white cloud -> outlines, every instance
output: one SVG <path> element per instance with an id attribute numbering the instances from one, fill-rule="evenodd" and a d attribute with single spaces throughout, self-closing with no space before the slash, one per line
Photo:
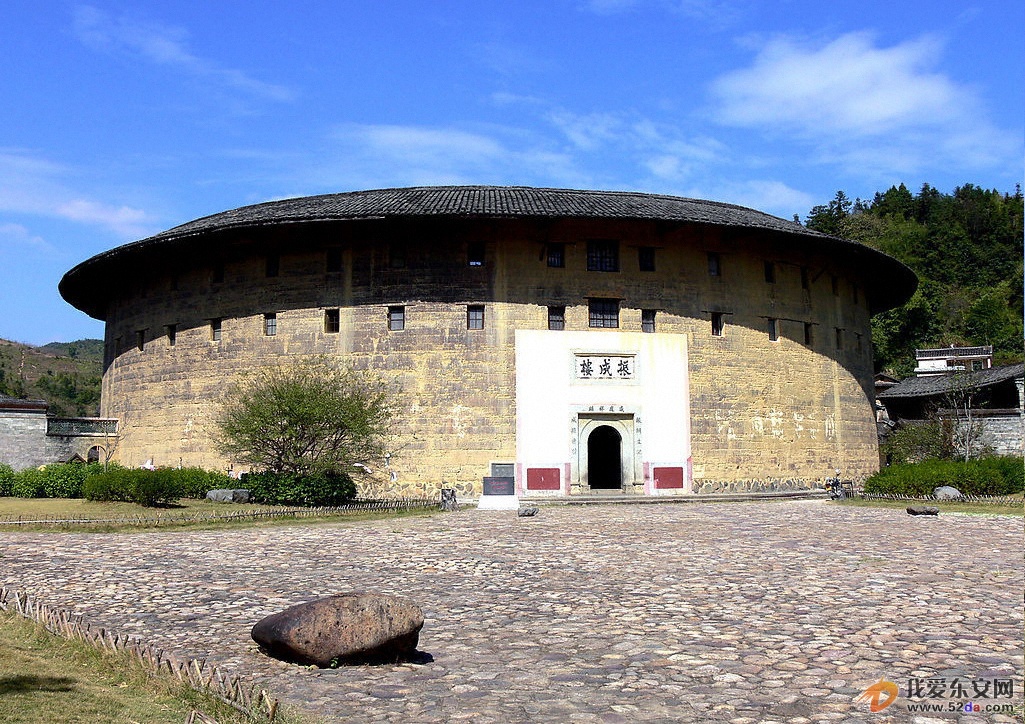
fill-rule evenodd
<path id="1" fill-rule="evenodd" d="M 12 223 L 0 223 L 0 254 L 7 253 L 21 257 L 27 254 L 34 258 L 58 259 L 62 256 L 57 249 L 43 238 L 33 233 L 26 227 L 20 224 Z"/>
<path id="2" fill-rule="evenodd" d="M 560 131 L 564 134 L 575 147 L 585 151 L 594 151 L 600 146 L 622 139 L 625 122 L 622 118 L 610 113 L 593 113 L 580 115 L 559 109 L 550 113 L 548 120 Z"/>
<path id="3" fill-rule="evenodd" d="M 585 0 L 579 5 L 585 10 L 602 15 L 615 14 L 631 10 L 640 4 L 642 0 Z"/>
<path id="4" fill-rule="evenodd" d="M 812 195 L 794 188 L 781 181 L 761 179 L 752 179 L 738 182 L 721 182 L 704 185 L 693 185 L 679 191 L 681 195 L 696 198 L 720 201 L 759 210 L 791 221 L 794 214 L 804 215 L 818 201 Z"/>
<path id="5" fill-rule="evenodd" d="M 603 16 L 619 15 L 649 8 L 666 13 L 672 16 L 684 17 L 690 21 L 696 21 L 713 30 L 721 30 L 734 24 L 749 12 L 745 7 L 749 4 L 748 0 L 584 0 L 578 5 L 583 11 Z"/>
<path id="6" fill-rule="evenodd" d="M 283 159 L 282 164 L 293 167 L 287 184 L 298 193 L 356 188 L 437 184 L 469 184 L 532 185 L 665 191 L 706 178 L 730 159 L 731 151 L 719 141 L 704 135 L 689 136 L 677 126 L 626 113 L 575 113 L 536 100 L 513 97 L 509 103 L 524 102 L 545 126 L 478 126 L 473 129 L 403 125 L 344 124 L 336 127 L 316 159 Z"/>
<path id="7" fill-rule="evenodd" d="M 144 211 L 123 205 L 119 206 L 101 202 L 69 187 L 66 180 L 75 174 L 70 169 L 18 150 L 0 149 L 0 211 L 67 220 L 77 223 L 104 228 L 124 238 L 139 238 L 152 232 L 153 221 Z"/>
<path id="8" fill-rule="evenodd" d="M 721 162 L 730 154 L 723 144 L 707 136 L 689 137 L 679 126 L 629 114 L 602 113 L 576 114 L 564 109 L 556 109 L 549 112 L 546 118 L 553 127 L 568 140 L 581 163 L 606 163 L 613 158 L 635 170 L 634 183 L 639 178 L 636 174 L 640 172 L 651 177 L 642 181 L 645 186 L 661 183 L 677 184 Z"/>
<path id="9" fill-rule="evenodd" d="M 866 33 L 851 33 L 820 47 L 810 47 L 787 38 L 773 38 L 760 51 L 752 67 L 731 73 L 714 82 L 713 90 L 720 101 L 719 118 L 725 122 L 743 126 L 777 125 L 809 132 L 840 132 L 860 135 L 884 135 L 905 127 L 942 124 L 960 112 L 958 101 L 972 100 L 969 90 L 958 87 L 946 77 L 928 70 L 938 59 L 942 45 L 934 39 L 922 38 L 887 48 L 874 48 L 872 36 Z"/>
<path id="10" fill-rule="evenodd" d="M 415 165 L 439 165 L 451 160 L 457 163 L 486 163 L 505 153 L 501 145 L 493 139 L 481 135 L 453 129 L 438 129 L 393 125 L 368 125 L 350 127 L 352 135 L 360 139 L 370 147 L 380 152 L 399 157 Z"/>
<path id="11" fill-rule="evenodd" d="M 537 73 L 551 68 L 552 62 L 535 48 L 505 41 L 492 41 L 477 44 L 474 49 L 474 61 L 502 75 L 517 75 L 523 73 Z"/>
<path id="12" fill-rule="evenodd" d="M 489 97 L 490 101 L 495 105 L 499 107 L 508 106 L 541 106 L 545 105 L 545 101 L 538 97 L 511 93 L 509 92 L 500 91 L 492 93 Z"/>
<path id="13" fill-rule="evenodd" d="M 107 227 L 124 236 L 135 236 L 140 234 L 148 219 L 147 215 L 141 210 L 123 206 L 116 207 L 81 198 L 77 198 L 58 204 L 54 210 L 56 215 L 69 220 L 81 223 L 97 225 Z"/>
<path id="14" fill-rule="evenodd" d="M 320 186 L 327 188 L 347 187 L 352 188 L 437 184 L 484 184 L 581 183 L 581 178 L 567 154 L 549 147 L 544 141 L 516 129 L 494 128 L 474 131 L 452 128 L 437 128 L 403 125 L 346 124 L 335 129 L 324 155 L 332 160 L 327 164 L 321 162 L 310 178 Z"/>
<path id="15" fill-rule="evenodd" d="M 92 6 L 81 6 L 75 10 L 74 27 L 76 37 L 91 48 L 111 52 L 118 52 L 141 58 L 156 64 L 177 68 L 192 76 L 210 80 L 222 86 L 254 96 L 276 101 L 290 101 L 294 96 L 291 90 L 283 86 L 261 81 L 240 70 L 222 67 L 217 63 L 194 54 L 188 47 L 188 36 L 185 30 L 149 22 L 138 21 L 124 16 L 115 18 Z"/>
<path id="16" fill-rule="evenodd" d="M 773 37 L 760 46 L 752 66 L 726 74 L 712 83 L 716 117 L 722 124 L 759 129 L 774 139 L 793 139 L 811 145 L 814 161 L 845 164 L 851 168 L 868 162 L 871 169 L 918 170 L 954 160 L 970 166 L 987 166 L 1016 147 L 1011 135 L 998 131 L 988 122 L 984 107 L 973 88 L 958 84 L 937 70 L 944 47 L 938 39 L 926 36 L 882 48 L 870 33 L 850 33 L 825 43 L 800 42 L 789 37 Z"/>

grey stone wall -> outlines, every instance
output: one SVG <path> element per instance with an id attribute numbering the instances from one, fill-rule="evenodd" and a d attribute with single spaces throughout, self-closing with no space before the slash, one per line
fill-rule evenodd
<path id="1" fill-rule="evenodd" d="M 0 409 L 0 462 L 9 465 L 16 470 L 58 462 L 66 462 L 76 455 L 87 460 L 90 447 L 101 446 L 113 442 L 95 434 L 71 435 L 47 435 L 48 418 L 44 410 L 38 409 L 30 410 Z"/>
<path id="2" fill-rule="evenodd" d="M 977 445 L 981 450 L 990 450 L 999 455 L 1011 455 L 1022 456 L 1025 449 L 1025 418 L 1019 412 L 1002 415 L 991 415 L 981 416 L 977 419 L 981 427 Z"/>
<path id="3" fill-rule="evenodd" d="M 8 464 L 16 470 L 41 465 L 48 462 L 46 448 L 46 413 L 41 410 L 0 410 L 0 462 Z"/>

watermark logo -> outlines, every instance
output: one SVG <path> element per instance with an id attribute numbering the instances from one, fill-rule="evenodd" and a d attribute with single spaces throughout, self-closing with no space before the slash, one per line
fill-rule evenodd
<path id="1" fill-rule="evenodd" d="M 881 712 L 894 703 L 898 696 L 899 692 L 899 686 L 895 683 L 881 678 L 878 682 L 868 687 L 855 701 L 858 702 L 868 702 L 872 713 L 876 713 Z"/>
<path id="2" fill-rule="evenodd" d="M 908 712 L 1014 712 L 1014 704 L 965 701 L 970 697 L 978 699 L 992 699 L 1013 698 L 1015 688 L 1014 681 L 1011 677 L 978 678 L 970 679 L 938 677 L 917 677 L 908 679 L 905 695 L 912 701 L 907 704 Z M 869 686 L 855 699 L 855 703 L 868 703 L 872 713 L 882 712 L 894 703 L 900 694 L 900 689 L 896 683 L 881 678 L 878 682 Z M 945 699 L 949 701 L 935 701 Z"/>

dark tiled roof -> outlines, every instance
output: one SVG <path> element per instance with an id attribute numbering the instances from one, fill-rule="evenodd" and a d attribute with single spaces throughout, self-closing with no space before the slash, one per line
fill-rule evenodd
<path id="1" fill-rule="evenodd" d="M 657 220 L 762 230 L 784 239 L 840 254 L 863 269 L 873 270 L 865 282 L 874 288 L 874 312 L 904 303 L 918 284 L 913 273 L 901 263 L 868 246 L 811 231 L 800 224 L 733 204 L 646 193 L 519 187 L 463 186 L 441 186 L 386 189 L 294 198 L 242 207 L 191 221 L 148 238 L 97 255 L 71 269 L 60 282 L 60 291 L 66 300 L 98 319 L 104 317 L 106 285 L 117 285 L 143 265 L 144 254 L 203 239 L 208 234 L 227 231 L 311 223 L 395 219 L 556 219 L 560 218 Z"/>
<path id="2" fill-rule="evenodd" d="M 996 367 L 963 375 L 939 375 L 923 377 L 911 377 L 877 395 L 881 399 L 894 399 L 935 396 L 946 394 L 957 388 L 979 389 L 996 385 L 1025 375 L 1025 364 L 1019 364 Z"/>
<path id="3" fill-rule="evenodd" d="M 295 198 L 242 207 L 195 220 L 156 235 L 153 239 L 172 239 L 213 230 L 311 221 L 425 217 L 498 218 L 623 218 L 675 220 L 712 224 L 770 229 L 809 236 L 823 236 L 796 223 L 736 205 L 671 196 L 630 192 L 592 191 L 523 187 L 445 186 L 375 190 Z"/>
<path id="4" fill-rule="evenodd" d="M 17 409 L 21 410 L 26 409 L 37 409 L 46 410 L 49 404 L 44 400 L 39 400 L 16 398 L 0 395 L 0 409 L 9 409 L 7 410 Z"/>

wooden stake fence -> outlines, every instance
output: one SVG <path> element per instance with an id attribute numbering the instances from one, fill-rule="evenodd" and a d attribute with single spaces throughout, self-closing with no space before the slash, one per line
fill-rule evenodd
<path id="1" fill-rule="evenodd" d="M 280 518 L 298 519 L 320 517 L 332 517 L 365 512 L 424 510 L 440 507 L 440 500 L 432 498 L 408 498 L 404 499 L 354 501 L 348 505 L 329 507 L 298 507 L 258 511 L 241 511 L 222 514 L 194 515 L 122 516 L 107 518 L 72 519 L 55 516 L 0 516 L 0 526 L 44 526 L 65 527 L 95 525 L 138 526 L 153 526 L 222 521 L 265 520 Z"/>
<path id="2" fill-rule="evenodd" d="M 68 639 L 81 640 L 97 648 L 129 656 L 140 663 L 152 675 L 170 675 L 194 689 L 208 694 L 232 707 L 255 722 L 274 722 L 280 702 L 255 684 L 246 684 L 241 677 L 226 675 L 212 665 L 208 666 L 205 660 L 182 660 L 135 639 L 92 626 L 66 610 L 55 608 L 34 600 L 26 593 L 0 586 L 0 610 L 14 612 L 41 625 L 52 633 Z M 189 722 L 212 722 L 213 720 L 197 711 L 189 716 Z"/>
<path id="3" fill-rule="evenodd" d="M 939 498 L 933 495 L 925 496 L 915 496 L 888 494 L 870 494 L 861 492 L 856 495 L 865 499 L 880 500 L 888 500 L 906 502 L 957 502 L 1013 506 L 1023 506 L 1023 500 L 1015 496 L 987 496 L 965 495 L 958 498 Z"/>

